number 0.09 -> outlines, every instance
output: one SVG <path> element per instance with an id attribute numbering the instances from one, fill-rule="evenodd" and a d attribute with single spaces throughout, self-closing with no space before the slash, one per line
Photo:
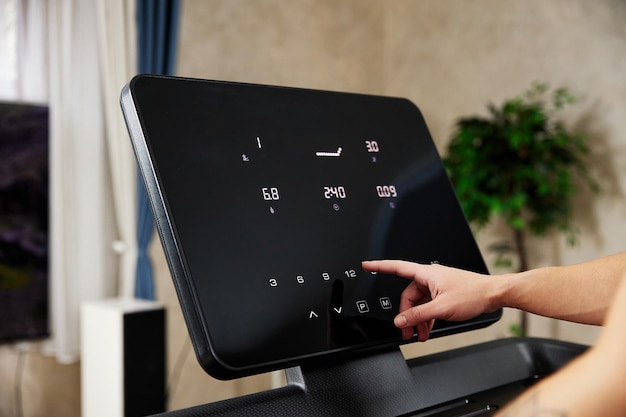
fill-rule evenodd
<path id="1" fill-rule="evenodd" d="M 263 199 L 266 200 L 279 200 L 279 191 L 277 187 L 263 187 L 262 190 Z"/>
<path id="2" fill-rule="evenodd" d="M 378 196 L 382 198 L 397 197 L 397 192 L 395 186 L 391 185 L 377 185 L 376 189 Z"/>

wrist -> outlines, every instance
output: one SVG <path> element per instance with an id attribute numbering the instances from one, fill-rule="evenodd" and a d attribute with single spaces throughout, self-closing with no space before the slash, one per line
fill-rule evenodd
<path id="1" fill-rule="evenodd" d="M 496 277 L 498 278 L 494 297 L 500 307 L 508 307 L 533 312 L 536 308 L 537 297 L 540 297 L 542 292 L 549 291 L 545 286 L 548 277 L 554 273 L 555 267 L 544 267 L 520 272 L 504 274 Z M 541 313 L 538 314 L 546 315 Z"/>
<path id="2" fill-rule="evenodd" d="M 519 273 L 507 273 L 498 275 L 488 276 L 490 280 L 490 286 L 487 295 L 489 308 L 493 311 L 501 308 L 508 307 L 516 308 L 516 299 L 517 297 L 516 288 L 520 279 Z"/>

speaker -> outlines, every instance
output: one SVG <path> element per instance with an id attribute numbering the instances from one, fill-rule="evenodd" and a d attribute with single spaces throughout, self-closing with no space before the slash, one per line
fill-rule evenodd
<path id="1" fill-rule="evenodd" d="M 81 373 L 82 417 L 139 417 L 164 412 L 166 407 L 166 363 L 165 310 L 163 306 L 156 302 L 132 299 L 111 299 L 85 303 L 81 307 Z"/>

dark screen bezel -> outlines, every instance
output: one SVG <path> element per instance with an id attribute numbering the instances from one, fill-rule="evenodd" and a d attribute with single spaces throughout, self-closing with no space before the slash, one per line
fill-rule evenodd
<path id="1" fill-rule="evenodd" d="M 238 88 L 249 86 L 256 88 L 279 89 L 293 91 L 296 95 L 316 90 L 309 90 L 192 79 L 173 77 L 149 76 L 142 75 L 134 78 L 123 90 L 121 100 L 122 106 L 139 166 L 155 217 L 156 224 L 176 289 L 179 300 L 199 362 L 208 373 L 220 379 L 228 379 L 283 368 L 313 361 L 325 360 L 359 354 L 366 351 L 387 349 L 406 342 L 395 340 L 385 340 L 354 346 L 338 348 L 309 355 L 286 357 L 278 361 L 268 362 L 242 367 L 234 367 L 222 361 L 212 346 L 210 332 L 205 321 L 201 303 L 190 276 L 176 229 L 168 211 L 166 198 L 161 189 L 158 168 L 154 166 L 151 157 L 149 138 L 146 138 L 143 127 L 146 116 L 138 106 L 134 97 L 142 87 L 142 80 L 148 79 L 152 82 L 218 83 L 222 86 L 232 86 Z M 431 334 L 431 338 L 439 337 L 485 327 L 500 319 L 502 312 L 498 311 L 483 315 L 466 322 L 439 322 Z M 488 273 L 486 266 L 477 272 Z"/>

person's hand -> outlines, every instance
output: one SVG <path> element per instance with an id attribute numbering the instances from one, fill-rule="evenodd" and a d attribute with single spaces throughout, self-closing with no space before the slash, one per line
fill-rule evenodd
<path id="1" fill-rule="evenodd" d="M 394 324 L 402 330 L 402 337 L 407 340 L 412 338 L 416 331 L 420 342 L 427 340 L 436 318 L 451 321 L 460 321 L 469 319 L 485 312 L 495 311 L 499 307 L 494 300 L 492 287 L 493 277 L 435 264 L 428 265 L 396 260 L 383 260 L 379 261 L 363 261 L 362 268 L 367 271 L 392 274 L 412 280 L 402 294 L 399 309 L 400 313 L 395 317 Z"/>

